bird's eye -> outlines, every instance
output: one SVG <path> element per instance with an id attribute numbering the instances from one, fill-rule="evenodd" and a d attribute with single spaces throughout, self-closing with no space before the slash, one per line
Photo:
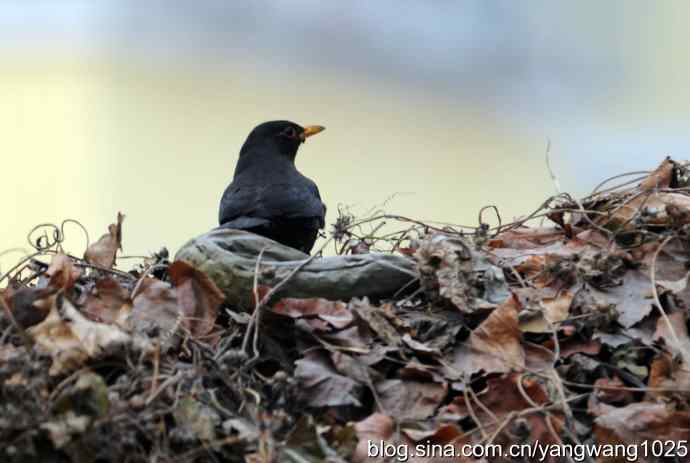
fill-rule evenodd
<path id="1" fill-rule="evenodd" d="M 287 128 L 281 133 L 288 138 L 297 138 L 297 133 L 295 129 L 291 127 Z"/>

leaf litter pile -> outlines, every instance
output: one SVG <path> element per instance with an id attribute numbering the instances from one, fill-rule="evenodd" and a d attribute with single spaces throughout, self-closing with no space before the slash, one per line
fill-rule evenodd
<path id="1" fill-rule="evenodd" d="M 359 462 L 391 459 L 367 457 L 368 446 L 429 444 L 458 449 L 466 444 L 639 444 L 656 440 L 690 441 L 690 338 L 688 334 L 690 247 L 690 181 L 686 164 L 666 159 L 656 170 L 632 182 L 625 175 L 612 179 L 620 183 L 577 201 L 565 193 L 548 199 L 536 212 L 516 222 L 491 227 L 481 222 L 474 229 L 426 224 L 399 216 L 375 215 L 361 221 L 341 212 L 330 237 L 339 253 L 386 252 L 402 254 L 415 261 L 419 277 L 392 300 L 269 299 L 272 289 L 255 284 L 253 307 L 231 307 L 210 277 L 182 261 L 170 262 L 165 250 L 143 260 L 128 272 L 116 269 L 116 257 L 121 247 L 123 215 L 79 258 L 62 252 L 63 225 L 33 242 L 35 250 L 0 277 L 0 461 L 153 462 L 235 461 L 242 462 Z M 516 461 L 520 459 L 410 456 L 408 461 Z M 665 445 L 666 461 L 687 461 Z M 383 233 L 382 222 L 401 224 L 398 232 Z M 597 456 L 584 461 L 623 461 L 614 457 Z M 553 454 L 547 461 L 571 461 Z"/>

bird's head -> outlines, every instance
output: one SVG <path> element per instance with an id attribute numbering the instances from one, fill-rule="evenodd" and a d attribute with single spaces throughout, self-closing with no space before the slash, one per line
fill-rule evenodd
<path id="1" fill-rule="evenodd" d="M 304 127 L 290 121 L 281 120 L 277 121 L 271 121 L 262 123 L 254 128 L 247 138 L 240 153 L 240 157 L 247 152 L 254 149 L 277 149 L 278 153 L 293 160 L 301 143 L 303 143 L 307 138 L 324 130 L 324 127 L 315 125 Z"/>

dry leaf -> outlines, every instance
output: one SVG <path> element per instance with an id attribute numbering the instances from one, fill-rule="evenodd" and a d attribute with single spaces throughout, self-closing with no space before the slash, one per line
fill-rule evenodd
<path id="1" fill-rule="evenodd" d="M 373 453 L 368 448 L 371 442 L 376 443 L 382 442 L 387 443 L 392 443 L 394 431 L 394 421 L 390 416 L 379 413 L 375 413 L 363 420 L 355 424 L 354 428 L 359 440 L 352 459 L 352 463 L 378 462 L 383 463 L 390 459 L 382 457 L 369 457 Z"/>
<path id="2" fill-rule="evenodd" d="M 303 358 L 295 362 L 295 377 L 300 385 L 300 392 L 308 407 L 362 406 L 360 401 L 364 388 L 354 380 L 338 373 L 334 368 L 327 351 L 318 349 L 306 352 Z"/>
<path id="3" fill-rule="evenodd" d="M 53 300 L 56 290 L 51 287 L 44 288 L 26 287 L 11 291 L 12 295 L 8 303 L 10 309 L 14 318 L 21 327 L 26 328 L 37 324 L 44 320 L 52 308 Z"/>
<path id="4" fill-rule="evenodd" d="M 129 292 L 120 285 L 118 281 L 110 277 L 105 277 L 96 281 L 94 286 L 86 296 L 83 309 L 84 313 L 90 318 L 95 321 L 109 323 L 114 323 L 125 327 L 125 322 L 131 311 L 131 306 L 129 303 Z"/>
<path id="5" fill-rule="evenodd" d="M 599 445 L 606 444 L 639 444 L 644 441 L 648 441 L 648 446 L 653 441 L 690 441 L 690 411 L 674 411 L 668 404 L 660 403 L 639 402 L 618 408 L 604 405 L 594 409 L 599 415 L 594 422 L 594 434 Z M 620 461 L 612 458 L 599 460 L 603 462 L 611 462 Z"/>
<path id="6" fill-rule="evenodd" d="M 470 407 L 486 433 L 490 434 L 503 424 L 505 418 L 526 409 L 532 409 L 534 404 L 543 405 L 549 402 L 549 397 L 545 388 L 542 384 L 535 380 L 525 378 L 520 374 L 515 373 L 487 379 L 487 388 L 476 396 L 476 400 L 470 397 L 470 404 L 466 403 L 464 395 L 457 396 L 445 409 L 441 415 L 449 417 L 471 417 Z M 494 442 L 506 445 L 514 441 L 514 436 L 529 433 L 523 441 L 530 442 L 538 441 L 542 444 L 552 444 L 559 443 L 549 430 L 545 415 L 540 413 L 525 414 L 522 421 L 525 425 L 521 424 L 521 420 L 514 420 L 502 429 Z M 552 426 L 557 432 L 561 429 L 563 416 L 561 412 L 554 411 L 549 414 Z M 524 392 L 531 400 L 527 401 L 516 384 L 521 381 Z"/>
<path id="7" fill-rule="evenodd" d="M 668 156 L 651 174 L 640 183 L 640 190 L 646 191 L 670 187 L 673 177 L 673 173 L 675 166 L 675 164 Z"/>
<path id="8" fill-rule="evenodd" d="M 85 318 L 72 304 L 68 299 L 59 295 L 51 296 L 53 304 L 47 317 L 40 323 L 27 330 L 38 346 L 50 354 L 53 358 L 50 374 L 55 375 L 67 372 L 82 366 L 86 360 L 99 357 L 110 351 L 129 345 L 147 351 L 151 348 L 147 341 L 140 338 L 131 336 L 116 326 L 93 322 Z"/>
<path id="9" fill-rule="evenodd" d="M 118 212 L 117 219 L 117 223 L 108 225 L 108 233 L 101 236 L 98 241 L 89 246 L 84 255 L 84 259 L 91 264 L 109 269 L 115 266 L 117 249 L 121 250 L 122 232 L 122 223 L 125 216 Z"/>
<path id="10" fill-rule="evenodd" d="M 271 309 L 273 312 L 293 318 L 306 318 L 308 323 L 314 319 L 319 319 L 325 322 L 334 328 L 341 329 L 346 327 L 351 324 L 353 320 L 353 313 L 348 309 L 347 304 L 341 301 L 331 301 L 326 299 L 316 298 L 305 299 L 291 298 L 283 298 L 273 305 Z M 312 327 L 319 330 L 319 328 L 315 323 Z"/>
<path id="11" fill-rule="evenodd" d="M 222 292 L 206 274 L 183 261 L 175 261 L 168 269 L 171 280 L 176 291 L 177 299 L 183 315 L 182 323 L 192 337 L 200 339 L 206 337 L 212 331 L 218 315 L 218 308 L 225 298 Z"/>
<path id="12" fill-rule="evenodd" d="M 478 371 L 482 370 L 487 373 L 521 370 L 525 367 L 525 354 L 521 343 L 522 337 L 518 324 L 518 313 L 520 306 L 516 297 L 512 296 L 504 304 L 497 308 L 476 328 L 472 332 L 468 340 L 457 348 L 454 353 L 453 368 L 468 376 Z"/>
<path id="13" fill-rule="evenodd" d="M 403 381 L 395 379 L 381 381 L 376 386 L 383 408 L 401 421 L 412 420 L 410 421 L 423 420 L 431 416 L 440 405 L 446 396 L 447 392 L 447 384 L 425 383 L 414 381 Z"/>
<path id="14" fill-rule="evenodd" d="M 177 334 L 181 324 L 182 312 L 179 306 L 176 291 L 170 284 L 154 278 L 145 278 L 141 283 L 139 289 L 132 302 L 132 309 L 129 321 L 130 326 L 137 331 L 149 333 L 158 333 L 163 339 L 163 345 L 166 349 L 172 347 L 176 338 L 172 336 Z"/>
<path id="15" fill-rule="evenodd" d="M 48 268 L 45 273 L 49 280 L 48 285 L 53 288 L 58 289 L 62 289 L 66 291 L 72 288 L 80 275 L 80 270 L 74 266 L 73 262 L 69 257 L 62 253 L 54 255 Z"/>

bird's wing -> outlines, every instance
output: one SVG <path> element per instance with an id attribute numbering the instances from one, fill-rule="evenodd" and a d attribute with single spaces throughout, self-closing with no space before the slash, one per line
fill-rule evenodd
<path id="1" fill-rule="evenodd" d="M 307 179 L 309 182 L 313 192 L 318 201 L 318 206 L 320 206 L 320 212 L 318 216 L 319 220 L 320 228 L 324 228 L 325 224 L 325 217 L 327 208 L 324 202 L 322 201 L 318 187 L 311 179 Z M 314 208 L 317 209 L 317 204 L 314 204 Z"/>
<path id="2" fill-rule="evenodd" d="M 306 182 L 293 182 L 264 185 L 238 185 L 233 182 L 226 190 L 221 200 L 219 215 L 219 224 L 225 224 L 232 221 L 238 223 L 251 222 L 252 225 L 237 228 L 246 228 L 261 224 L 253 220 L 246 221 L 250 218 L 268 220 L 283 218 L 287 219 L 298 218 L 318 218 L 321 226 L 324 227 L 324 207 L 316 186 L 310 179 Z"/>

